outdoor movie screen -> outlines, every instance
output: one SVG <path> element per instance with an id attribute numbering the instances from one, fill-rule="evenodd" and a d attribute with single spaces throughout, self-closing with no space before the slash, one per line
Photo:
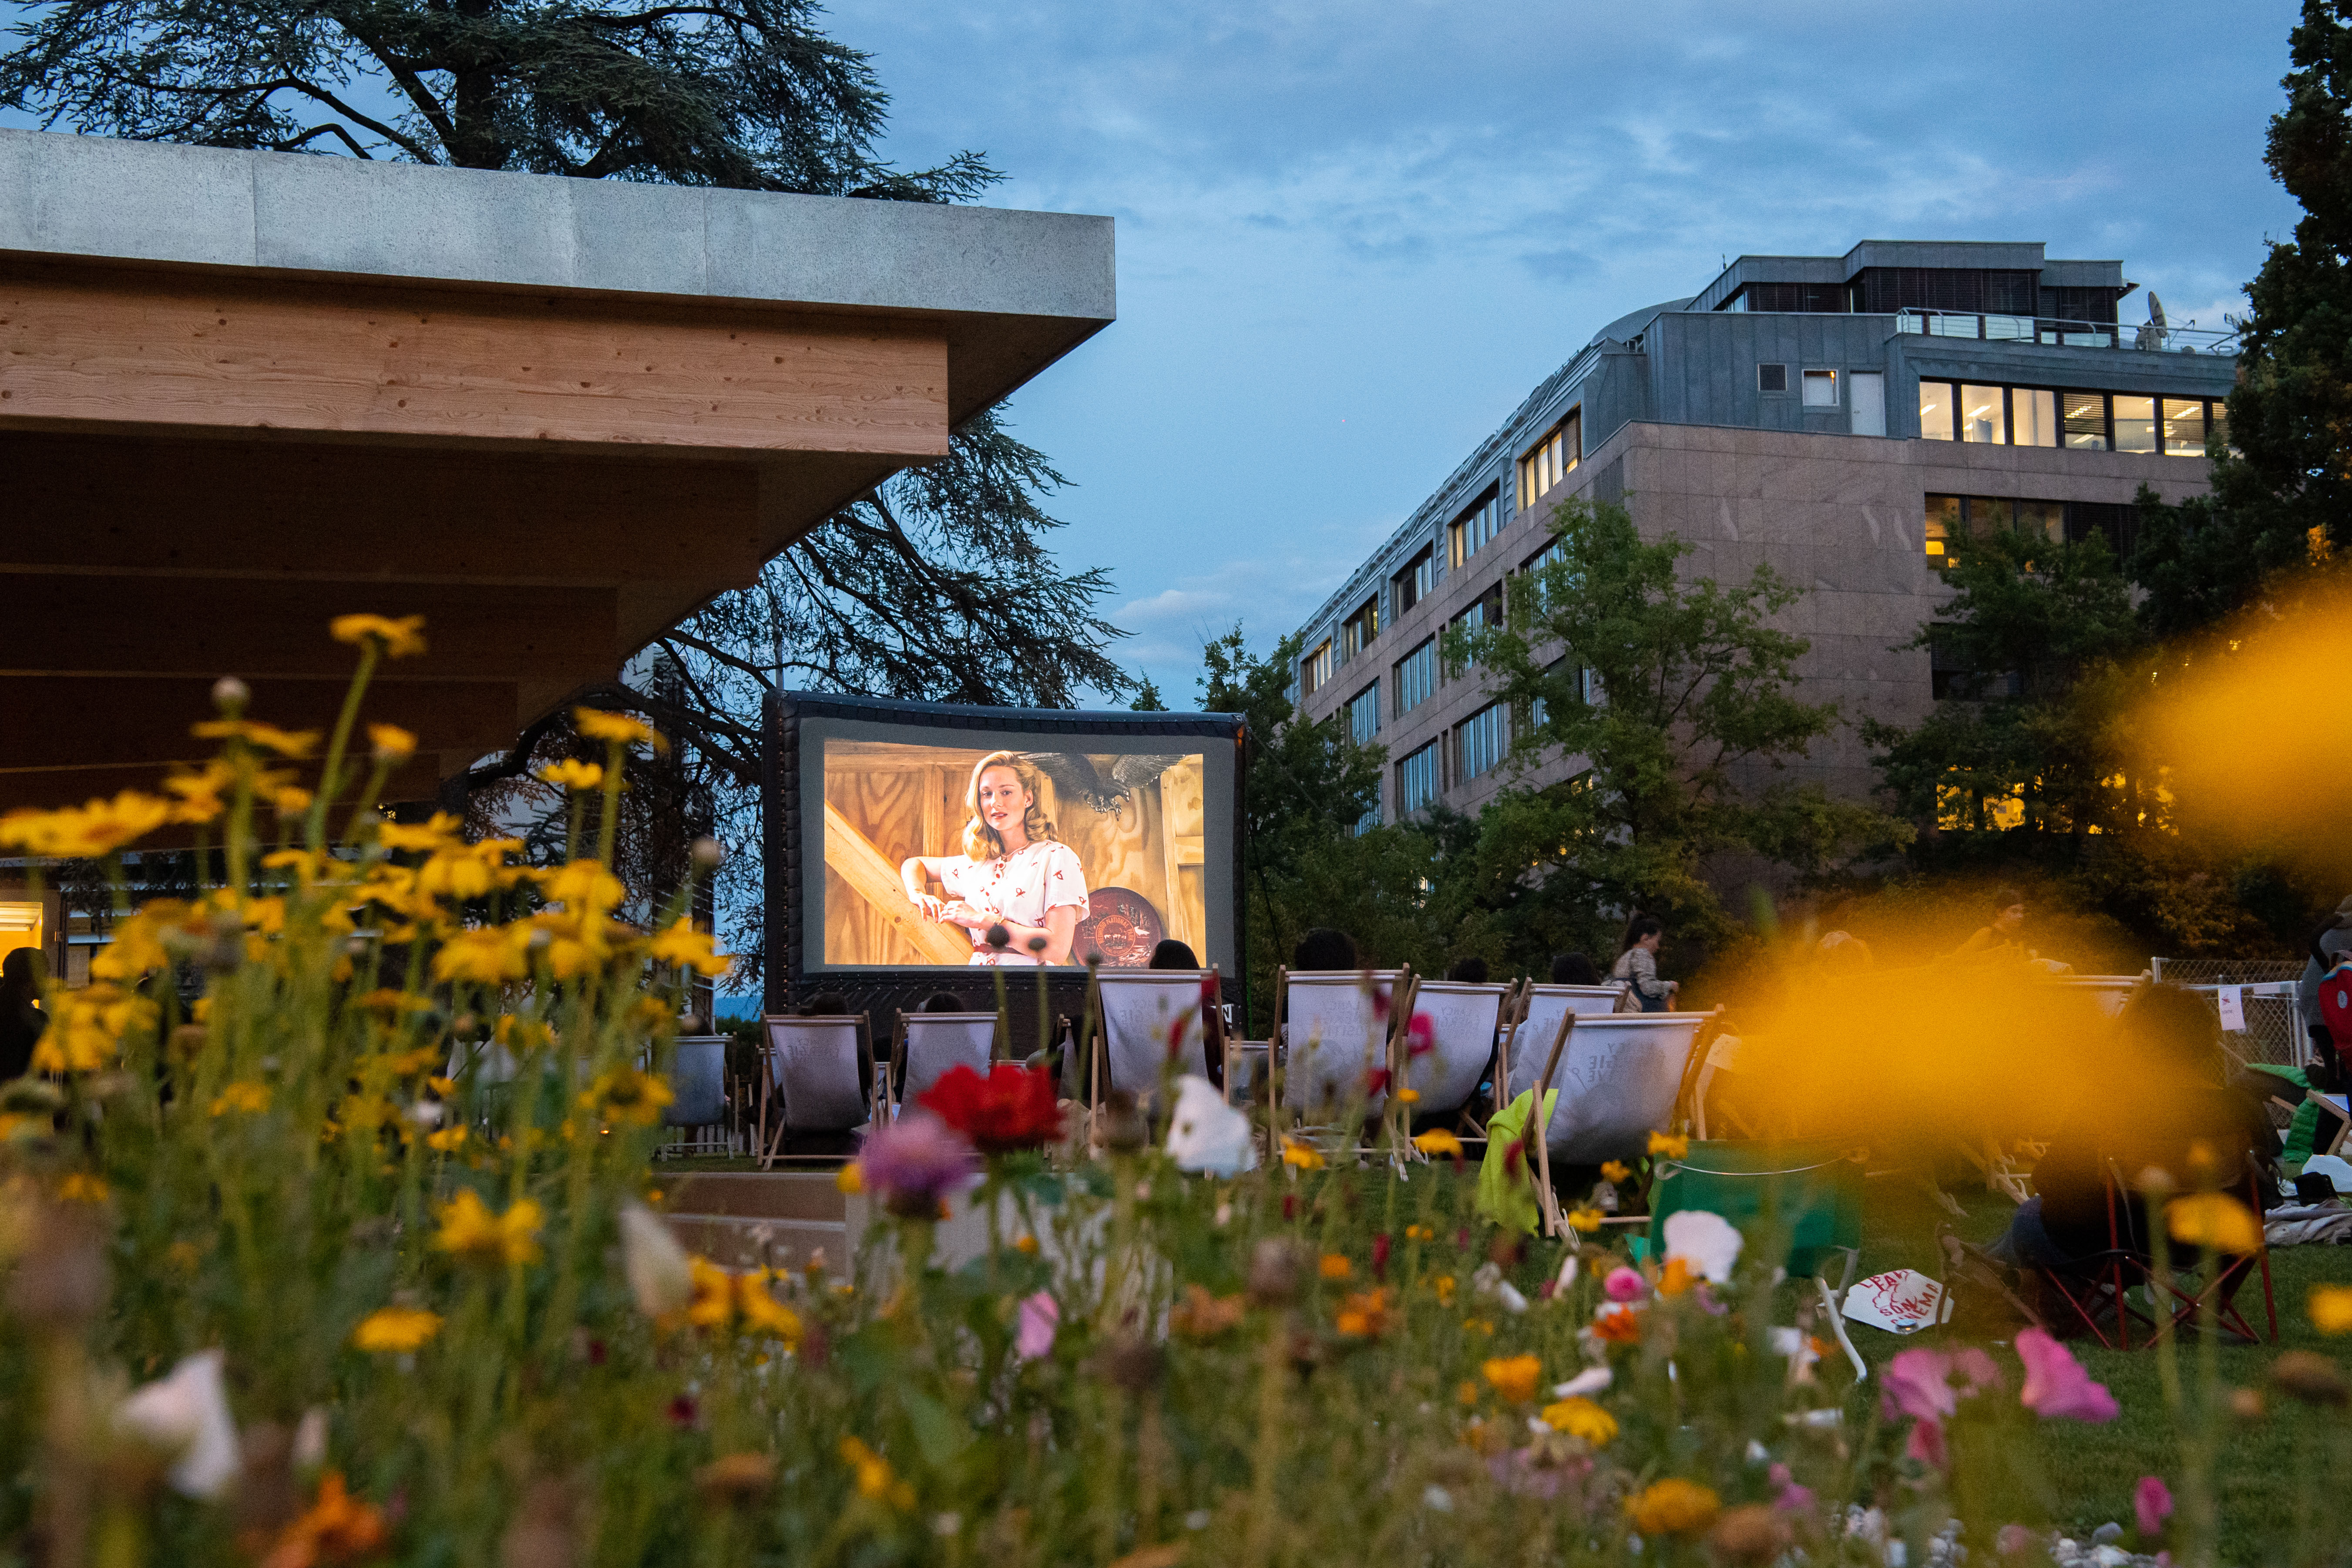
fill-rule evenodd
<path id="1" fill-rule="evenodd" d="M 1233 965 L 1234 740 L 1203 733 L 1029 733 L 807 718 L 799 722 L 802 971 L 980 965 L 1079 965 L 1097 953 L 1107 967 L 1143 967 L 1163 938 L 1183 942 L 1202 964 Z M 1003 925 L 1007 942 L 990 946 L 990 928 Z"/>

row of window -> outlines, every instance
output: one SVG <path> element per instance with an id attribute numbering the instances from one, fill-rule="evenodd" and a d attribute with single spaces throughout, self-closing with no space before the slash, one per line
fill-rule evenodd
<path id="1" fill-rule="evenodd" d="M 2209 434 L 2226 439 L 2226 406 L 2222 400 L 1924 380 L 1918 384 L 1921 436 L 1931 440 L 2202 457 L 2207 453 Z"/>
<path id="2" fill-rule="evenodd" d="M 1573 410 L 1519 458 L 1517 466 L 1519 510 L 1525 511 L 1581 463 L 1580 409 Z"/>
<path id="3" fill-rule="evenodd" d="M 1508 703 L 1492 703 L 1454 727 L 1450 734 L 1431 741 L 1395 763 L 1395 797 L 1400 819 L 1435 805 L 1446 784 L 1448 771 L 1456 784 L 1478 777 L 1497 768 L 1508 755 L 1513 731 Z M 1450 742 L 1452 767 L 1446 767 Z"/>
<path id="4" fill-rule="evenodd" d="M 2020 531 L 2057 542 L 2077 542 L 2095 533 L 2101 535 L 2119 558 L 2129 553 L 2137 539 L 2137 508 L 2131 503 L 2109 503 L 1928 493 L 1925 498 L 1925 551 L 1930 565 L 1941 569 L 1950 565 L 1949 542 L 1960 537 L 1983 537 L 1996 531 Z"/>

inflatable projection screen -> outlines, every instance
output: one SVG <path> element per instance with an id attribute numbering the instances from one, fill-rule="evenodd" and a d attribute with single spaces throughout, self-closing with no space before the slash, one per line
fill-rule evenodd
<path id="1" fill-rule="evenodd" d="M 1034 964 L 1029 947 L 1066 975 L 1097 952 L 1105 967 L 1143 967 L 1163 937 L 1185 942 L 1202 963 L 1235 974 L 1241 721 L 1237 716 L 979 708 L 785 692 L 770 711 L 766 871 L 771 973 L 797 990 L 864 977 L 956 970 L 976 979 L 997 956 L 985 939 L 992 923 L 1027 935 L 1002 952 L 1016 969 Z"/>

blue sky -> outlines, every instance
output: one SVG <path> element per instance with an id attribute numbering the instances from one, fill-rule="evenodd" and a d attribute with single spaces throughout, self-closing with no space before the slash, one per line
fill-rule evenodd
<path id="1" fill-rule="evenodd" d="M 1848 3 L 1482 5 L 1437 0 L 1139 4 L 1132 0 L 1015 0 L 953 6 L 836 0 L 829 30 L 870 52 L 895 98 L 891 154 L 909 165 L 974 146 L 1011 174 L 990 204 L 1112 214 L 1118 223 L 1120 321 L 1015 397 L 1013 423 L 1075 482 L 1059 499 L 1064 559 L 1113 569 L 1124 660 L 1154 675 L 1172 706 L 1194 701 L 1200 643 L 1239 618 L 1261 647 L 1297 624 L 1550 371 L 1615 316 L 1702 287 L 1728 253 L 1839 254 L 1861 237 L 2044 240 L 2053 256 L 2118 258 L 2174 320 L 2215 326 L 2297 210 L 2260 163 L 2296 7 L 2284 0 L 2211 5 L 1986 4 L 1948 10 Z"/>

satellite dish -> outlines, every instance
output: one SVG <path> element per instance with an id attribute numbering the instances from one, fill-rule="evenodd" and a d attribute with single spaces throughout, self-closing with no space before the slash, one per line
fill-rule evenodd
<path id="1" fill-rule="evenodd" d="M 2147 302 L 2149 313 L 2149 324 L 2160 328 L 2168 326 L 2166 316 L 2158 296 L 2152 289 L 2147 295 Z"/>

